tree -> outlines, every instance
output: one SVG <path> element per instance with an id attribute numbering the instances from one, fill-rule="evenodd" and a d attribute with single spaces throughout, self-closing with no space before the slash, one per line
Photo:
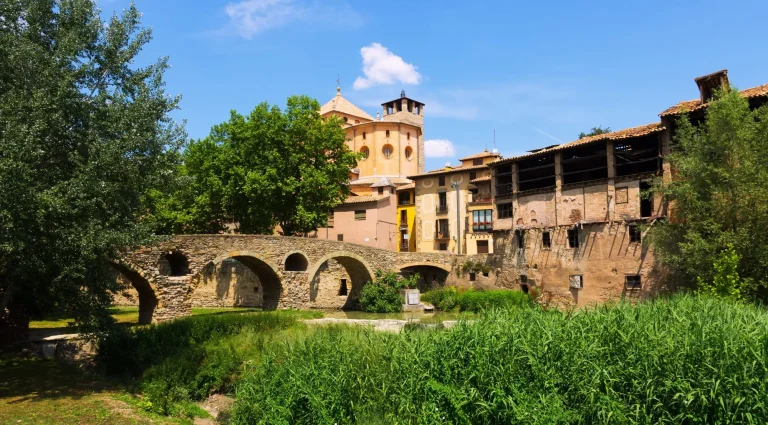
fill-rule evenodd
<path id="1" fill-rule="evenodd" d="M 326 224 L 328 212 L 341 203 L 350 193 L 347 183 L 349 170 L 357 165 L 358 156 L 346 147 L 345 133 L 338 118 L 324 119 L 318 114 L 319 106 L 316 100 L 303 96 L 288 97 L 286 110 L 264 103 L 260 104 L 246 117 L 232 111 L 230 120 L 214 127 L 208 138 L 190 143 L 190 152 L 185 158 L 187 172 L 202 186 L 201 191 L 210 199 L 220 199 L 224 207 L 223 216 L 230 217 L 238 226 L 241 233 L 272 233 L 278 224 L 284 235 L 309 232 Z M 209 218 L 197 216 L 201 223 Z"/>
<path id="2" fill-rule="evenodd" d="M 420 279 L 420 275 L 416 273 L 405 278 L 392 271 L 375 270 L 374 280 L 366 283 L 361 290 L 360 299 L 361 308 L 366 312 L 387 313 L 401 312 L 404 301 L 403 297 L 399 291 L 406 288 L 416 288 Z"/>
<path id="3" fill-rule="evenodd" d="M 166 96 L 162 75 L 168 66 L 166 57 L 141 68 L 132 64 L 151 37 L 150 30 L 140 28 L 140 14 L 133 6 L 104 23 L 92 0 L 8 0 L 0 3 L 0 194 L 0 325 L 10 323 L 14 318 L 46 315 L 51 312 L 71 313 L 79 324 L 102 327 L 111 323 L 106 307 L 111 304 L 110 291 L 118 289 L 108 263 L 116 260 L 122 249 L 147 241 L 151 233 L 138 220 L 144 213 L 144 193 L 162 185 L 179 162 L 178 152 L 186 137 L 182 128 L 171 120 L 168 113 L 176 108 L 180 98 Z"/>
<path id="4" fill-rule="evenodd" d="M 696 287 L 711 293 L 728 294 L 768 300 L 768 223 L 768 105 L 752 110 L 747 101 L 734 90 L 717 93 L 717 99 L 707 108 L 705 121 L 696 127 L 686 115 L 677 121 L 672 154 L 668 158 L 674 172 L 674 181 L 666 187 L 655 188 L 670 201 L 670 219 L 653 228 L 650 234 L 658 256 L 672 274 L 671 279 L 683 286 Z"/>
<path id="5" fill-rule="evenodd" d="M 596 127 L 594 127 L 589 131 L 591 132 L 587 133 L 581 132 L 579 135 L 579 139 L 581 139 L 585 137 L 593 136 L 603 134 L 610 133 L 611 131 L 610 127 L 603 128 L 600 126 Z"/>

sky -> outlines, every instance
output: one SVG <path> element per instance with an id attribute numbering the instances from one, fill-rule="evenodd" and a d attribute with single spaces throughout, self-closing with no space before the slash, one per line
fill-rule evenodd
<path id="1" fill-rule="evenodd" d="M 578 134 L 598 125 L 616 130 L 658 121 L 658 113 L 677 102 L 699 97 L 693 78 L 726 68 L 732 85 L 742 89 L 768 83 L 768 47 L 764 30 L 768 1 L 581 1 L 428 1 L 258 0 L 225 1 L 135 0 L 144 26 L 153 28 L 153 38 L 138 59 L 147 63 L 168 55 L 172 67 L 166 74 L 167 92 L 182 95 L 181 107 L 172 117 L 185 121 L 190 138 L 205 138 L 213 125 L 226 121 L 231 109 L 246 114 L 262 101 L 283 106 L 287 97 L 301 93 L 316 98 L 322 105 L 335 95 L 338 77 L 343 96 L 374 116 L 382 103 L 397 98 L 403 89 L 408 97 L 425 103 L 424 131 L 428 170 L 458 163 L 457 158 L 495 147 L 504 157 L 579 138 Z M 100 0 L 103 15 L 118 13 L 131 3 L 126 0 Z"/>

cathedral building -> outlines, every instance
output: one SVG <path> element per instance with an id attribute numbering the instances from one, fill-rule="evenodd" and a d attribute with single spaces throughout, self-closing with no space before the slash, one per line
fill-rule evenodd
<path id="1" fill-rule="evenodd" d="M 410 98 L 402 90 L 398 99 L 382 103 L 382 110 L 373 117 L 343 97 L 338 86 L 336 95 L 321 107 L 320 115 L 324 117 L 337 116 L 343 119 L 347 145 L 353 151 L 363 155 L 355 169 L 350 170 L 349 186 L 353 194 L 330 214 L 328 228 L 318 229 L 317 237 L 356 243 L 397 251 L 400 234 L 396 218 L 397 211 L 396 188 L 412 183 L 406 176 L 424 173 L 425 166 L 423 120 L 424 104 Z"/>

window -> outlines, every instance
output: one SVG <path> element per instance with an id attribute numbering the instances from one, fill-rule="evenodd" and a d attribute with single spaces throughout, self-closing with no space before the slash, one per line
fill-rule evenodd
<path id="1" fill-rule="evenodd" d="M 410 140 L 410 132 L 407 132 L 407 138 L 406 136 L 407 140 Z"/>
<path id="2" fill-rule="evenodd" d="M 625 278 L 625 289 L 628 290 L 637 290 L 641 289 L 641 276 L 639 275 L 626 275 Z"/>
<path id="3" fill-rule="evenodd" d="M 445 186 L 445 176 L 439 176 L 438 179 L 438 186 L 442 186 L 441 187 Z"/>
<path id="4" fill-rule="evenodd" d="M 523 230 L 516 230 L 515 234 L 517 241 L 517 245 L 519 249 L 524 249 L 525 247 L 525 234 Z"/>
<path id="5" fill-rule="evenodd" d="M 476 273 L 474 272 L 470 272 L 469 275 L 469 281 L 476 281 Z"/>
<path id="6" fill-rule="evenodd" d="M 348 122 L 348 118 L 346 117 L 344 117 L 343 120 L 346 125 Z"/>
<path id="7" fill-rule="evenodd" d="M 337 241 L 342 241 L 342 243 L 344 239 L 343 238 L 343 234 L 338 234 L 337 237 Z"/>
<path id="8" fill-rule="evenodd" d="M 391 157 L 393 152 L 393 148 L 392 145 L 388 144 L 387 144 L 382 148 L 382 152 L 385 158 L 389 158 Z"/>
<path id="9" fill-rule="evenodd" d="M 489 245 L 487 240 L 478 240 L 477 242 L 476 240 L 477 248 L 477 253 L 480 254 L 485 254 L 489 253 Z"/>
<path id="10" fill-rule="evenodd" d="M 583 279 L 583 275 L 571 275 L 569 278 L 569 284 L 570 288 L 577 289 L 582 289 L 584 284 Z"/>
<path id="11" fill-rule="evenodd" d="M 522 292 L 527 294 L 529 293 L 528 276 L 526 275 L 519 275 L 519 279 Z"/>
<path id="12" fill-rule="evenodd" d="M 407 210 L 401 210 L 400 218 L 401 220 L 401 224 L 406 225 L 407 225 L 408 219 Z"/>
<path id="13" fill-rule="evenodd" d="M 475 180 L 477 176 L 475 171 L 470 171 L 469 174 L 469 179 L 470 181 Z"/>
<path id="14" fill-rule="evenodd" d="M 379 195 L 383 194 L 383 192 L 384 188 L 382 187 L 378 187 L 378 194 L 381 194 Z"/>
<path id="15" fill-rule="evenodd" d="M 640 205 L 640 209 L 641 217 L 648 217 L 652 216 L 653 210 L 653 195 L 649 192 L 651 189 L 651 184 L 644 181 L 640 183 L 640 198 L 641 196 Z"/>
<path id="16" fill-rule="evenodd" d="M 492 212 L 491 208 L 486 210 L 482 210 L 472 211 L 472 218 L 473 232 L 486 232 L 492 230 Z"/>
<path id="17" fill-rule="evenodd" d="M 438 204 L 437 213 L 446 213 L 447 211 L 447 193 L 445 192 L 442 192 L 438 193 Z"/>
<path id="18" fill-rule="evenodd" d="M 628 203 L 628 187 L 619 187 L 615 189 L 616 203 L 617 204 L 624 204 Z"/>
<path id="19" fill-rule="evenodd" d="M 551 247 L 551 239 L 550 232 L 545 230 L 542 234 L 542 248 L 545 249 L 550 249 Z"/>
<path id="20" fill-rule="evenodd" d="M 410 198 L 410 192 L 405 191 L 398 194 L 398 204 L 401 205 L 408 205 L 411 203 Z"/>
<path id="21" fill-rule="evenodd" d="M 449 239 L 450 237 L 449 227 L 449 223 L 448 219 L 437 219 L 437 225 L 435 239 Z"/>
<path id="22" fill-rule="evenodd" d="M 347 296 L 348 294 L 347 279 L 343 278 L 341 279 L 340 280 L 340 286 L 338 295 L 341 296 Z"/>
<path id="23" fill-rule="evenodd" d="M 386 130 L 385 134 L 388 139 L 390 136 L 390 130 Z"/>
<path id="24" fill-rule="evenodd" d="M 406 159 L 410 160 L 412 158 L 413 150 L 410 146 L 409 146 L 405 148 L 405 155 Z"/>
<path id="25" fill-rule="evenodd" d="M 630 242 L 641 242 L 642 236 L 638 225 L 636 224 L 631 224 L 627 227 L 629 228 L 629 232 Z"/>
<path id="26" fill-rule="evenodd" d="M 366 220 L 366 210 L 355 210 L 354 214 L 355 216 L 355 220 Z"/>
<path id="27" fill-rule="evenodd" d="M 364 160 L 368 158 L 369 156 L 369 149 L 367 146 L 363 146 L 360 150 L 360 152 L 362 155 L 362 159 Z"/>
<path id="28" fill-rule="evenodd" d="M 511 203 L 507 203 L 505 204 L 500 204 L 497 206 L 498 212 L 498 219 L 512 218 L 512 205 Z"/>
<path id="29" fill-rule="evenodd" d="M 483 271 L 482 274 L 484 277 L 488 277 L 489 276 L 489 272 L 487 271 Z"/>
<path id="30" fill-rule="evenodd" d="M 579 230 L 576 228 L 572 229 L 570 229 L 567 231 L 569 247 L 572 248 L 578 248 L 579 246 Z"/>
<path id="31" fill-rule="evenodd" d="M 446 251 L 448 250 L 447 243 L 440 243 L 439 246 L 439 250 L 442 251 Z"/>
<path id="32" fill-rule="evenodd" d="M 359 124 L 360 123 L 359 120 L 355 120 L 355 124 Z"/>
<path id="33" fill-rule="evenodd" d="M 362 135 L 363 140 L 367 139 L 366 138 L 366 132 L 363 132 Z"/>
<path id="34" fill-rule="evenodd" d="M 473 166 L 478 166 L 483 164 L 483 162 L 482 158 L 476 158 L 478 159 L 473 159 Z"/>

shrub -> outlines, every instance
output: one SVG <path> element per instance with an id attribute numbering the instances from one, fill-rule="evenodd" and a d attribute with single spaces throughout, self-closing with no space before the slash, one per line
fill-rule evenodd
<path id="1" fill-rule="evenodd" d="M 184 416 L 193 411 L 188 402 L 204 399 L 213 393 L 228 391 L 236 380 L 244 362 L 256 356 L 263 346 L 264 340 L 276 331 L 294 326 L 300 316 L 318 316 L 319 314 L 284 311 L 278 312 L 198 316 L 179 319 L 172 322 L 132 329 L 117 328 L 100 341 L 97 357 L 97 363 L 103 371 L 113 375 L 121 375 L 135 380 L 137 388 L 147 399 L 146 408 L 158 414 Z"/>
<path id="2" fill-rule="evenodd" d="M 464 290 L 452 287 L 433 290 L 424 293 L 421 297 L 423 301 L 433 304 L 437 309 L 445 311 L 454 311 L 452 310 L 478 312 L 482 310 L 500 308 L 504 309 L 509 308 L 534 305 L 530 296 L 520 291 L 508 290 L 493 290 L 481 291 L 472 289 Z"/>
<path id="3" fill-rule="evenodd" d="M 403 297 L 400 293 L 400 289 L 416 287 L 420 278 L 418 274 L 414 274 L 405 279 L 396 273 L 391 271 L 385 272 L 381 270 L 377 270 L 373 281 L 365 284 L 361 291 L 360 298 L 361 309 L 367 312 L 385 313 L 402 312 Z"/>
<path id="4" fill-rule="evenodd" d="M 496 310 L 473 323 L 463 322 L 449 330 L 387 334 L 360 328 L 320 328 L 303 340 L 289 344 L 268 345 L 259 366 L 248 369 L 237 389 L 231 424 L 389 423 L 410 424 L 525 424 L 578 423 L 645 424 L 766 423 L 768 419 L 768 314 L 764 309 L 727 300 L 687 296 L 637 305 L 621 304 L 567 313 L 540 309 Z"/>

